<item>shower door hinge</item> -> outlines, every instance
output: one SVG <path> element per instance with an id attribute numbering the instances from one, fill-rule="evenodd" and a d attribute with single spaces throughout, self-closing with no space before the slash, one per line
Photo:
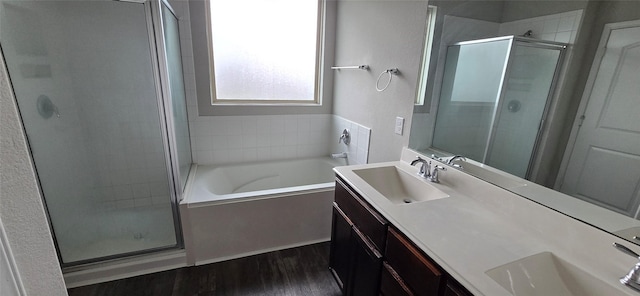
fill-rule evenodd
<path id="1" fill-rule="evenodd" d="M 586 117 L 584 114 L 580 116 L 579 119 L 580 120 L 578 126 L 579 127 L 581 127 Z"/>

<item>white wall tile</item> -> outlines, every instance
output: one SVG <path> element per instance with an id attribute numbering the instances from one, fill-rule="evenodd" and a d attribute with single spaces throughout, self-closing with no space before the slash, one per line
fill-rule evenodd
<path id="1" fill-rule="evenodd" d="M 192 146 L 193 151 L 194 150 L 212 150 L 213 142 L 213 137 L 211 136 L 194 136 L 194 142 Z"/>
<path id="2" fill-rule="evenodd" d="M 218 163 L 220 164 L 225 163 L 229 163 L 229 150 L 214 150 L 213 152 L 212 150 L 213 163 Z"/>
<path id="3" fill-rule="evenodd" d="M 573 30 L 574 25 L 576 18 L 576 16 L 567 16 L 560 18 L 560 19 L 558 27 L 558 32 L 570 31 Z"/>
<path id="4" fill-rule="evenodd" d="M 234 150 L 232 149 L 242 148 L 243 146 L 243 136 L 240 134 L 236 134 L 238 135 L 234 135 L 228 136 L 228 148 Z"/>
<path id="5" fill-rule="evenodd" d="M 166 204 L 170 202 L 170 200 L 169 196 L 155 196 L 153 197 L 152 198 L 152 202 L 154 205 L 161 204 Z"/>
<path id="6" fill-rule="evenodd" d="M 243 153 L 241 149 L 231 149 L 228 151 L 227 162 L 230 163 L 239 163 L 243 161 L 244 160 Z"/>
<path id="7" fill-rule="evenodd" d="M 564 32 L 560 32 L 556 33 L 554 41 L 555 40 L 556 42 L 569 43 L 571 40 L 571 31 L 566 31 Z"/>
<path id="8" fill-rule="evenodd" d="M 368 159 L 370 129 L 351 121 L 346 120 L 339 116 L 334 115 L 331 121 L 332 125 L 330 129 L 329 139 L 334 141 L 330 142 L 330 149 L 331 153 L 336 153 L 347 152 L 348 156 L 348 164 L 362 164 L 367 163 Z M 338 143 L 340 136 L 345 128 L 350 130 L 350 144 Z"/>
<path id="9" fill-rule="evenodd" d="M 251 133 L 249 134 L 243 134 L 242 137 L 242 147 L 245 148 L 253 148 L 257 147 L 257 136 L 255 133 Z"/>
<path id="10" fill-rule="evenodd" d="M 257 160 L 257 149 L 255 148 L 251 148 L 247 149 L 243 149 L 242 152 L 243 159 L 241 159 L 245 162 L 252 162 Z"/>
<path id="11" fill-rule="evenodd" d="M 532 30 L 532 37 L 544 40 L 562 42 L 571 44 L 575 41 L 575 37 L 582 17 L 582 10 L 576 10 L 563 13 L 555 14 L 509 22 L 501 23 L 499 31 L 501 35 L 521 35 L 528 30 Z"/>

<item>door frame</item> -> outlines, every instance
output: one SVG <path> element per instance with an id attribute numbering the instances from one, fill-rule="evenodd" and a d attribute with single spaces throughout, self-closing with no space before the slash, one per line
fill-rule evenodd
<path id="1" fill-rule="evenodd" d="M 559 192 L 564 182 L 564 181 L 569 162 L 574 150 L 576 142 L 582 123 L 584 115 L 589 105 L 589 99 L 592 93 L 595 81 L 603 58 L 606 51 L 606 46 L 609 40 L 610 35 L 613 30 L 629 28 L 630 27 L 640 27 L 640 20 L 629 21 L 612 23 L 605 24 L 593 62 L 591 66 L 589 74 L 574 121 L 568 141 L 562 159 L 561 163 L 553 188 L 553 189 Z"/>

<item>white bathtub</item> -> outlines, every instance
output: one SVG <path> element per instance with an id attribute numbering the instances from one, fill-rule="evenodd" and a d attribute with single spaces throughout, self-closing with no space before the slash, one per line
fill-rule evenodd
<path id="1" fill-rule="evenodd" d="M 334 188 L 334 175 L 332 167 L 345 164 L 343 159 L 317 158 L 261 163 L 244 164 L 229 166 L 197 166 L 194 178 L 191 178 L 187 194 L 180 204 L 180 209 L 188 261 L 193 264 L 205 264 L 281 249 L 330 240 L 331 216 Z"/>

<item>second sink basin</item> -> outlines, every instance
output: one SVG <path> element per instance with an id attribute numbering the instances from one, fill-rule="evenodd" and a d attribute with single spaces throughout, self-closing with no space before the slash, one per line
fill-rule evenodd
<path id="1" fill-rule="evenodd" d="M 582 296 L 599 295 L 617 295 L 621 293 L 610 285 L 586 272 L 566 261 L 549 252 L 543 252 L 494 268 L 485 273 L 503 287 L 514 295 L 521 296 L 536 296 L 540 295 L 569 296 L 578 295 Z"/>
<path id="2" fill-rule="evenodd" d="M 385 166 L 365 169 L 353 170 L 354 173 L 361 178 L 386 198 L 396 204 L 412 203 L 421 201 L 434 200 L 450 196 L 429 184 L 420 180 L 415 176 L 401 170 L 395 166 Z"/>

